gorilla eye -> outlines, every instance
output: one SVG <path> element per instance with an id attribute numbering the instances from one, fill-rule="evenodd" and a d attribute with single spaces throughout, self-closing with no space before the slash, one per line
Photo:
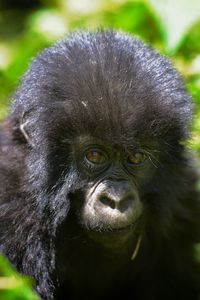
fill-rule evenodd
<path id="1" fill-rule="evenodd" d="M 129 154 L 129 156 L 127 158 L 128 163 L 131 164 L 138 165 L 142 163 L 143 163 L 146 158 L 145 154 L 140 152 L 135 152 L 137 153 Z"/>
<path id="2" fill-rule="evenodd" d="M 105 154 L 98 150 L 93 150 L 89 151 L 86 155 L 86 159 L 90 162 L 96 164 L 102 164 L 106 162 L 107 158 Z"/>

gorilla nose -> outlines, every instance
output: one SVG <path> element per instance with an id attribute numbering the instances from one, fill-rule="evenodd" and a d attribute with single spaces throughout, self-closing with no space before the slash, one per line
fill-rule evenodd
<path id="1" fill-rule="evenodd" d="M 124 212 L 125 211 L 133 205 L 134 199 L 135 198 L 134 195 L 129 194 L 122 197 L 120 197 L 117 195 L 101 195 L 99 200 L 106 208 L 106 206 L 112 209 L 116 209 L 120 211 L 120 212 Z"/>
<path id="2" fill-rule="evenodd" d="M 142 211 L 142 203 L 140 202 L 139 195 L 136 188 L 133 183 L 126 180 L 106 180 L 108 181 L 101 182 L 98 187 L 89 194 L 87 200 L 86 205 L 83 212 L 85 214 L 85 218 L 93 223 L 95 220 L 95 224 L 100 224 L 100 226 L 111 229 L 116 229 L 125 228 L 134 223 L 139 217 Z"/>

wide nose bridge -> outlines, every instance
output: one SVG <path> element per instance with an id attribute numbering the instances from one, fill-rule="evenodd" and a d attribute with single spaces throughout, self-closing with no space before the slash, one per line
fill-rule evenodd
<path id="1" fill-rule="evenodd" d="M 120 202 L 124 200 L 127 196 L 131 194 L 131 186 L 129 182 L 127 180 L 121 179 L 122 180 L 108 181 L 108 185 L 106 191 L 107 196 L 114 201 L 119 203 Z"/>
<path id="2" fill-rule="evenodd" d="M 121 212 L 124 212 L 133 206 L 135 195 L 130 183 L 128 181 L 124 180 L 116 180 L 114 181 L 107 181 L 106 186 L 105 184 L 104 189 L 99 196 L 99 202 L 105 207 L 112 209 L 116 209 Z"/>

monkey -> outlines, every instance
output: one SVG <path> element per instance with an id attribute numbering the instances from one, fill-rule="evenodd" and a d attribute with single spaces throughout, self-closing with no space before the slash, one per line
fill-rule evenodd
<path id="1" fill-rule="evenodd" d="M 185 300 L 198 299 L 200 284 L 199 264 L 196 258 L 194 248 L 199 241 L 200 220 L 199 193 L 196 187 L 198 180 L 198 172 L 193 159 L 186 146 L 192 115 L 191 97 L 186 90 L 182 79 L 169 60 L 138 39 L 125 33 L 112 30 L 88 31 L 75 32 L 39 54 L 32 62 L 14 95 L 10 114 L 1 126 L 0 135 L 0 250 L 9 259 L 19 272 L 33 277 L 35 281 L 35 289 L 44 300 L 67 299 L 99 299 L 122 298 L 127 293 L 131 299 L 140 300 L 180 299 Z"/>

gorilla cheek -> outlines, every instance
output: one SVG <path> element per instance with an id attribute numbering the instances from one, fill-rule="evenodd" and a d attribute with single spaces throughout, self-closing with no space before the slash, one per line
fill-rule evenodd
<path id="1" fill-rule="evenodd" d="M 92 230 L 103 231 L 122 231 L 126 229 L 131 228 L 136 222 L 139 218 L 142 212 L 142 204 L 139 198 L 139 195 L 135 187 L 127 181 L 123 180 L 117 181 L 108 180 L 100 183 L 96 186 L 90 189 L 86 195 L 85 204 L 82 211 L 82 219 L 85 225 Z"/>

